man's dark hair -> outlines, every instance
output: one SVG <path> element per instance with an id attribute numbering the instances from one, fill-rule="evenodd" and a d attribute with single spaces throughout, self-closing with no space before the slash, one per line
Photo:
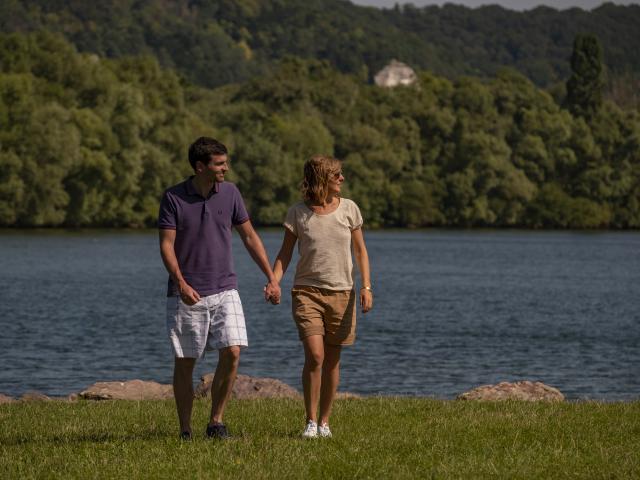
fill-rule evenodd
<path id="1" fill-rule="evenodd" d="M 211 159 L 211 156 L 227 155 L 228 153 L 226 146 L 220 142 L 210 137 L 200 137 L 189 147 L 188 156 L 189 162 L 195 171 L 196 162 L 200 160 L 203 164 L 207 165 Z"/>

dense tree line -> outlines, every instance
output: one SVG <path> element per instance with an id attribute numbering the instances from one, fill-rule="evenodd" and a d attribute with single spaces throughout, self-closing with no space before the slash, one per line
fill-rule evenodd
<path id="1" fill-rule="evenodd" d="M 267 77 L 213 89 L 187 85 L 172 71 L 163 69 L 150 56 L 109 61 L 94 54 L 79 53 L 61 37 L 50 33 L 0 35 L 0 224 L 7 226 L 153 226 L 162 190 L 190 173 L 185 150 L 197 135 L 215 135 L 230 146 L 234 181 L 240 186 L 256 224 L 279 225 L 289 204 L 297 200 L 301 165 L 312 153 L 325 152 L 343 159 L 349 195 L 360 204 L 370 226 L 500 226 L 640 228 L 640 113 L 600 100 L 587 110 L 576 109 L 582 97 L 568 95 L 560 106 L 553 97 L 513 70 L 502 70 L 490 81 L 465 76 L 454 82 L 424 71 L 415 86 L 389 89 L 372 86 L 360 77 L 337 72 L 328 62 L 287 59 Z M 575 83 L 582 88 L 592 79 L 588 61 L 585 68 L 574 71 Z M 576 45 L 586 56 L 593 54 L 588 39 L 576 40 Z"/>
<path id="2" fill-rule="evenodd" d="M 464 75 L 492 77 L 502 66 L 509 66 L 521 72 L 539 86 L 549 86 L 565 80 L 570 74 L 568 62 L 573 39 L 579 33 L 597 34 L 607 53 L 604 60 L 618 97 L 625 83 L 615 83 L 617 78 L 630 75 L 637 82 L 640 71 L 640 50 L 631 46 L 640 44 L 640 6 L 621 6 L 606 4 L 592 11 L 574 9 L 562 11 L 541 7 L 528 12 L 516 12 L 493 6 L 474 9 L 452 5 L 418 8 L 409 5 L 386 10 L 356 6 L 345 0 L 109 0 L 97 2 L 78 0 L 6 0 L 0 3 L 0 32 L 24 32 L 45 29 L 62 33 L 80 50 L 112 58 L 130 55 L 154 55 L 164 67 L 174 68 L 193 83 L 211 87 L 242 81 L 272 68 L 273 62 L 291 55 L 302 58 L 326 60 L 339 70 L 369 79 L 394 57 L 415 67 L 451 79 Z"/>
<path id="3" fill-rule="evenodd" d="M 189 169 L 178 170 L 176 159 L 181 158 L 194 131 L 212 132 L 185 104 L 184 93 L 176 74 L 162 70 L 153 58 L 141 58 L 110 62 L 91 54 L 80 55 L 63 39 L 52 34 L 42 33 L 30 36 L 6 35 L 0 37 L 0 181 L 0 224 L 8 225 L 144 225 L 156 215 L 158 194 L 167 185 Z"/>

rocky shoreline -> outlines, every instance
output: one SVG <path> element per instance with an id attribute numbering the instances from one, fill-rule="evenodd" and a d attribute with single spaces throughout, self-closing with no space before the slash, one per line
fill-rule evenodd
<path id="1" fill-rule="evenodd" d="M 66 397 L 49 397 L 39 392 L 27 392 L 17 399 L 0 393 L 0 404 L 20 402 L 49 401 L 57 400 L 74 402 L 81 399 L 94 401 L 113 400 L 164 400 L 173 398 L 173 389 L 171 385 L 137 379 L 119 382 L 97 382 L 80 392 L 71 394 Z M 480 386 L 457 396 L 457 400 L 474 400 L 495 401 L 510 400 L 560 402 L 565 400 L 564 395 L 557 389 L 540 382 L 521 381 L 517 382 L 503 382 L 493 385 Z M 238 375 L 231 396 L 236 399 L 291 398 L 299 399 L 303 396 L 298 390 L 276 379 Z M 213 374 L 207 374 L 201 377 L 200 382 L 194 389 L 194 397 L 199 398 L 209 398 Z M 364 398 L 359 395 L 347 392 L 339 392 L 337 398 L 342 399 Z"/>

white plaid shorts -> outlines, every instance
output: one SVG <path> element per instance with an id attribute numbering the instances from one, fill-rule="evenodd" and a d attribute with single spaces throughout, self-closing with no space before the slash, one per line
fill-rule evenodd
<path id="1" fill-rule="evenodd" d="M 233 289 L 208 296 L 202 297 L 199 302 L 191 306 L 184 303 L 179 296 L 172 296 L 167 298 L 167 313 L 166 317 L 168 334 L 176 357 L 181 358 L 199 358 L 203 356 L 205 351 L 210 351 L 232 346 L 248 346 L 246 327 L 241 301 L 237 290 Z"/>

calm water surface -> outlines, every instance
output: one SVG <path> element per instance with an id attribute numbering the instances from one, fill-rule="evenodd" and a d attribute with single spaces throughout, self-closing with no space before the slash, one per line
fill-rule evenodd
<path id="1" fill-rule="evenodd" d="M 344 351 L 341 389 L 363 394 L 423 395 L 447 399 L 480 384 L 527 379 L 539 380 L 558 388 L 570 399 L 630 400 L 640 398 L 640 233 L 402 231 L 398 232 L 366 232 L 375 297 L 374 311 L 359 318 L 357 343 Z M 166 274 L 159 257 L 156 232 L 5 232 L 0 233 L 0 256 L 3 274 L 0 278 L 0 393 L 16 396 L 33 389 L 51 395 L 67 395 L 98 381 L 140 378 L 171 383 L 172 356 L 165 334 L 165 302 Z M 249 331 L 250 348 L 243 351 L 239 373 L 278 378 L 298 388 L 303 355 L 290 314 L 291 270 L 283 285 L 283 303 L 278 307 L 265 304 L 261 297 L 263 277 L 235 236 L 234 254 Z M 271 258 L 278 252 L 281 231 L 260 232 Z M 215 355 L 198 363 L 197 376 L 215 369 Z"/>

